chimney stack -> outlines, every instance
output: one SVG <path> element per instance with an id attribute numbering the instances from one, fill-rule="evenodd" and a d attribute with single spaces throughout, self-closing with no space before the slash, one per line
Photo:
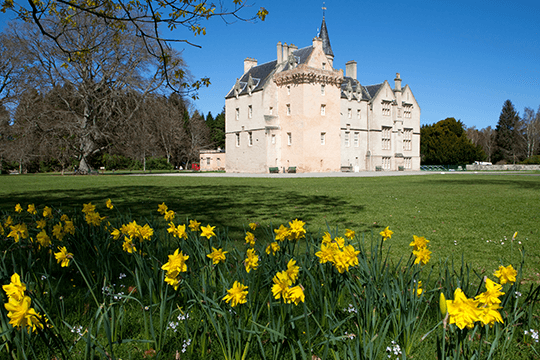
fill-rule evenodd
<path id="1" fill-rule="evenodd" d="M 357 62 L 353 60 L 346 62 L 346 67 L 345 76 L 356 80 L 357 78 Z"/>
<path id="2" fill-rule="evenodd" d="M 395 90 L 397 90 L 401 91 L 401 82 L 400 73 L 396 73 L 396 78 L 394 79 L 395 81 Z"/>
<path id="3" fill-rule="evenodd" d="M 283 61 L 282 56 L 283 51 L 282 47 L 282 43 L 279 41 L 277 44 L 277 62 L 278 64 L 282 62 Z"/>
<path id="4" fill-rule="evenodd" d="M 283 47 L 283 61 L 287 61 L 288 59 L 289 52 L 289 48 L 286 42 L 285 44 L 284 42 Z"/>
<path id="5" fill-rule="evenodd" d="M 257 66 L 258 63 L 256 59 L 251 58 L 247 57 L 244 61 L 244 73 L 245 73 L 251 69 L 252 67 Z"/>

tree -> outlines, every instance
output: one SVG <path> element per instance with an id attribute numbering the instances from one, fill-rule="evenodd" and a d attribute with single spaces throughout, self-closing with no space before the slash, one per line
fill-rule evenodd
<path id="1" fill-rule="evenodd" d="M 210 137 L 214 148 L 218 148 L 225 149 L 225 114 L 224 110 L 214 118 L 212 116 L 210 112 L 208 113 L 206 121 L 207 125 L 210 129 Z"/>
<path id="2" fill-rule="evenodd" d="M 203 0 L 182 0 L 160 1 L 144 0 L 140 1 L 122 0 L 103 0 L 98 2 L 83 0 L 58 0 L 46 1 L 0 0 L 0 8 L 2 12 L 10 11 L 16 14 L 18 18 L 32 24 L 55 44 L 57 48 L 72 58 L 84 54 L 103 51 L 109 44 L 80 42 L 75 46 L 67 46 L 66 38 L 71 37 L 70 33 L 77 30 L 81 25 L 79 18 L 90 18 L 90 22 L 98 22 L 104 24 L 113 32 L 121 32 L 127 38 L 132 39 L 139 38 L 145 46 L 145 53 L 154 57 L 162 66 L 167 84 L 176 91 L 195 91 L 201 86 L 209 84 L 209 78 L 204 78 L 190 83 L 183 69 L 178 67 L 169 45 L 173 42 L 181 42 L 196 46 L 187 38 L 181 39 L 169 37 L 163 36 L 163 31 L 176 29 L 178 27 L 184 28 L 190 35 L 206 35 L 204 21 L 214 17 L 220 18 L 225 21 L 234 20 L 248 21 L 258 19 L 264 20 L 268 12 L 262 6 L 252 18 L 243 18 L 241 10 L 246 7 L 246 0 L 232 0 L 232 9 L 228 9 L 221 1 L 216 5 Z M 47 26 L 49 19 L 60 26 L 54 27 Z"/>
<path id="3" fill-rule="evenodd" d="M 521 140 L 519 134 L 519 114 L 515 111 L 514 106 L 510 100 L 506 100 L 503 106 L 496 129 L 495 143 L 496 147 L 493 157 L 494 162 L 498 162 L 502 161 L 515 163 L 519 160 Z"/>
<path id="4" fill-rule="evenodd" d="M 489 126 L 484 128 L 479 131 L 479 144 L 482 148 L 487 157 L 487 161 L 492 162 L 492 157 L 494 152 L 495 146 L 495 130 Z"/>
<path id="5" fill-rule="evenodd" d="M 474 145 L 468 138 L 463 123 L 453 118 L 448 118 L 431 125 L 424 125 L 421 129 L 421 152 L 422 164 L 431 165 L 454 165 L 471 163 L 477 160 L 483 160 L 486 156 L 479 145 Z"/>
<path id="6" fill-rule="evenodd" d="M 109 147 L 116 142 L 126 126 L 130 126 L 130 122 L 147 94 L 154 92 L 165 82 L 163 65 L 143 50 L 149 45 L 140 38 L 127 38 L 125 33 L 119 30 L 112 29 L 102 20 L 80 15 L 77 19 L 78 27 L 64 32 L 61 41 L 63 47 L 73 50 L 83 46 L 94 50 L 86 52 L 71 51 L 67 53 L 61 52 L 50 39 L 42 38 L 32 29 L 27 27 L 21 30 L 12 30 L 11 34 L 27 52 L 32 60 L 29 65 L 40 73 L 34 80 L 35 84 L 45 91 L 60 86 L 70 91 L 56 91 L 57 103 L 53 117 L 63 117 L 64 121 L 57 123 L 56 136 L 69 135 L 72 147 L 77 153 L 80 173 L 87 173 L 90 169 L 88 158 Z M 53 29 L 63 25 L 50 21 L 43 21 L 43 26 Z M 184 65 L 178 57 L 177 66 Z"/>
<path id="7" fill-rule="evenodd" d="M 526 159 L 536 154 L 538 149 L 538 145 L 540 140 L 540 106 L 537 114 L 532 108 L 526 107 L 524 110 L 524 114 L 522 120 L 524 131 L 525 148 L 526 154 Z"/>

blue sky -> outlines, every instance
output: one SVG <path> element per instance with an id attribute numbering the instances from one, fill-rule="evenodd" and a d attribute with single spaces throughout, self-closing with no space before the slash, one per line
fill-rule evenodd
<path id="1" fill-rule="evenodd" d="M 334 56 L 334 67 L 344 68 L 347 61 L 356 60 L 358 64 L 358 79 L 364 86 L 388 80 L 392 86 L 396 72 L 400 72 L 403 83 L 410 86 L 422 110 L 421 124 L 430 124 L 449 117 L 460 119 L 468 127 L 495 127 L 504 101 L 510 98 L 521 115 L 524 107 L 540 108 L 540 22 L 538 18 L 540 2 L 519 0 L 510 2 L 497 0 L 442 1 L 438 0 L 382 1 L 348 1 L 326 0 L 326 21 Z M 253 6 L 240 13 L 248 17 L 263 6 L 270 12 L 266 20 L 253 23 L 239 22 L 228 24 L 217 18 L 207 21 L 207 35 L 195 37 L 184 29 L 177 29 L 172 35 L 179 39 L 187 39 L 203 47 L 198 48 L 179 43 L 174 46 L 180 50 L 194 77 L 210 77 L 212 84 L 209 88 L 201 89 L 193 107 L 206 114 L 210 111 L 215 115 L 224 107 L 224 97 L 243 72 L 243 60 L 247 57 L 256 58 L 260 64 L 276 59 L 276 42 L 294 43 L 300 48 L 310 45 L 322 21 L 322 1 L 303 0 L 289 1 L 252 1 Z"/>

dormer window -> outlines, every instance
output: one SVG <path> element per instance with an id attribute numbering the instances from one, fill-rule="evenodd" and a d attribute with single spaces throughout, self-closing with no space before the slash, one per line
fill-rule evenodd
<path id="1" fill-rule="evenodd" d="M 255 86 L 254 85 L 254 81 L 251 75 L 250 73 L 247 84 L 248 94 L 251 96 L 253 90 Z"/>

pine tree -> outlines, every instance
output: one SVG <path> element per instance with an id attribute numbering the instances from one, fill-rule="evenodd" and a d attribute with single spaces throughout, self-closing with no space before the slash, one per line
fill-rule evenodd
<path id="1" fill-rule="evenodd" d="M 518 129 L 519 125 L 519 116 L 510 100 L 506 100 L 503 106 L 496 129 L 495 143 L 496 147 L 493 157 L 494 162 L 504 161 L 510 163 L 515 163 L 518 161 L 519 145 L 519 141 L 520 141 Z"/>

